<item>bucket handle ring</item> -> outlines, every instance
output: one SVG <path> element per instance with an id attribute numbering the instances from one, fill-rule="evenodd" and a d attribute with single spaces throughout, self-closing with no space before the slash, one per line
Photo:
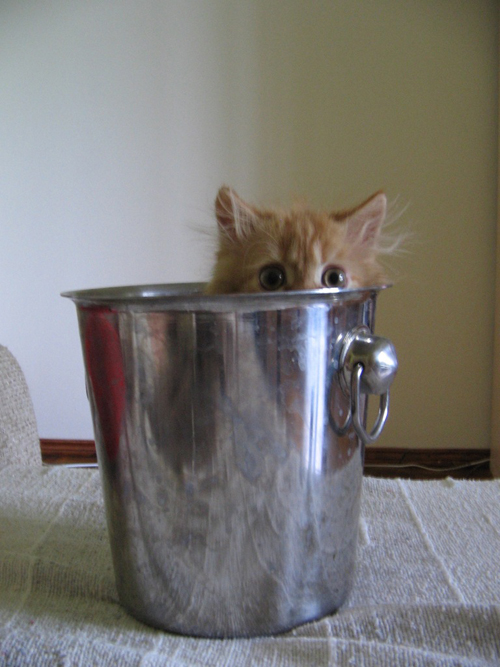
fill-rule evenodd
<path id="1" fill-rule="evenodd" d="M 389 388 L 393 381 L 397 371 L 398 363 L 394 347 L 388 339 L 372 335 L 369 329 L 365 326 L 360 326 L 350 331 L 344 338 L 338 364 L 338 373 L 341 387 L 350 401 L 348 413 L 343 425 L 339 426 L 331 413 L 331 423 L 337 435 L 344 436 L 352 425 L 356 433 L 364 444 L 372 444 L 380 435 L 386 422 L 389 411 Z M 373 429 L 368 433 L 362 422 L 362 416 L 360 408 L 361 398 L 361 393 L 380 395 L 380 401 L 378 413 Z"/>

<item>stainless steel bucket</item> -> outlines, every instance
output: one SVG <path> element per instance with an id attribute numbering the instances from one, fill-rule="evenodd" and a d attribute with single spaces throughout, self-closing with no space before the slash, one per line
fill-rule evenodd
<path id="1" fill-rule="evenodd" d="M 353 579 L 365 443 L 377 437 L 388 413 L 388 387 L 396 371 L 396 356 L 389 341 L 371 336 L 378 288 L 222 296 L 204 296 L 198 284 L 98 289 L 64 293 L 76 302 L 119 600 L 133 616 L 156 627 L 185 634 L 210 637 L 256 636 L 280 632 L 335 611 L 346 599 Z M 381 395 L 379 417 L 371 434 L 366 434 L 366 394 L 371 392 Z"/>

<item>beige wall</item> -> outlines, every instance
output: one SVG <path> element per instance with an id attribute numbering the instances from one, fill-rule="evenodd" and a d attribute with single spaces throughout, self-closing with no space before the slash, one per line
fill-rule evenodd
<path id="1" fill-rule="evenodd" d="M 497 210 L 497 232 L 496 255 L 496 281 L 495 304 L 494 343 L 493 371 L 492 404 L 492 410 L 491 417 L 492 421 L 491 432 L 491 471 L 496 477 L 500 477 L 500 210 Z M 500 169 L 498 175 L 498 195 L 500 200 Z M 500 159 L 500 142 L 498 147 Z M 499 80 L 500 78 L 500 67 L 499 69 Z"/>
<path id="2" fill-rule="evenodd" d="M 410 255 L 395 262 L 398 275 L 394 288 L 380 297 L 377 330 L 393 339 L 399 354 L 400 372 L 394 387 L 389 425 L 378 443 L 382 446 L 485 448 L 489 447 L 496 200 L 497 138 L 498 2 L 420 2 L 310 3 L 300 2 L 273 4 L 273 20 L 263 11 L 259 28 L 263 127 L 259 189 L 269 198 L 298 191 L 320 204 L 350 205 L 382 186 L 401 207 L 409 205 L 401 221 L 415 233 Z M 270 110 L 275 123 L 264 122 Z"/>
<path id="3" fill-rule="evenodd" d="M 203 239 L 192 232 L 192 225 L 212 226 L 211 209 L 215 191 L 222 182 L 229 182 L 250 200 L 281 203 L 297 193 L 322 206 L 350 206 L 381 187 L 406 210 L 401 220 L 416 236 L 409 255 L 396 261 L 396 287 L 380 296 L 376 331 L 393 339 L 400 357 L 400 372 L 393 389 L 390 421 L 378 444 L 401 447 L 488 447 L 490 436 L 496 206 L 498 59 L 498 2 L 491 0 L 337 0 L 241 0 L 159 0 L 85 3 L 53 0 L 47 3 L 8 3 L 0 12 L 0 75 L 5 84 L 0 92 L 2 158 L 0 188 L 0 309 L 0 341 L 15 352 L 28 376 L 42 437 L 92 438 L 74 310 L 57 295 L 65 289 L 121 283 L 199 280 L 208 277 L 209 260 Z"/>

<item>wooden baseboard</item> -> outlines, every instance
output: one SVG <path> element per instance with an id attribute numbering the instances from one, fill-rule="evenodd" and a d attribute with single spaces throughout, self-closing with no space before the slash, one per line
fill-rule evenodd
<path id="1" fill-rule="evenodd" d="M 489 450 L 465 449 L 441 449 L 437 450 L 392 448 L 380 448 L 368 446 L 365 453 L 365 475 L 381 477 L 398 477 L 416 479 L 436 479 L 448 477 L 471 479 L 492 479 L 489 464 L 490 454 Z M 40 439 L 43 462 L 49 464 L 93 464 L 97 462 L 94 440 Z"/>
<path id="2" fill-rule="evenodd" d="M 77 440 L 55 439 L 40 439 L 41 452 L 43 463 L 50 464 L 81 464 L 96 463 L 97 460 L 94 440 Z"/>
<path id="3" fill-rule="evenodd" d="M 364 471 L 366 475 L 381 477 L 398 477 L 416 479 L 437 479 L 449 477 L 465 479 L 492 479 L 490 468 L 490 451 L 486 449 L 414 449 L 392 448 L 380 448 L 368 446 L 365 451 L 365 464 Z"/>

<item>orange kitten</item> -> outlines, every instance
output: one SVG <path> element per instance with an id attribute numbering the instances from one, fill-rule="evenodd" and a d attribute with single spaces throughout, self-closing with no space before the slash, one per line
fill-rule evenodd
<path id="1" fill-rule="evenodd" d="M 385 220 L 387 203 L 385 194 L 379 191 L 354 209 L 340 212 L 319 212 L 302 205 L 296 205 L 289 209 L 259 209 L 246 203 L 231 188 L 223 187 L 219 190 L 215 203 L 215 208 L 219 231 L 219 245 L 212 277 L 206 288 L 206 293 L 215 294 L 286 290 L 299 290 L 326 287 L 356 288 L 383 284 L 386 280 L 385 272 L 378 260 L 380 231 Z"/>

